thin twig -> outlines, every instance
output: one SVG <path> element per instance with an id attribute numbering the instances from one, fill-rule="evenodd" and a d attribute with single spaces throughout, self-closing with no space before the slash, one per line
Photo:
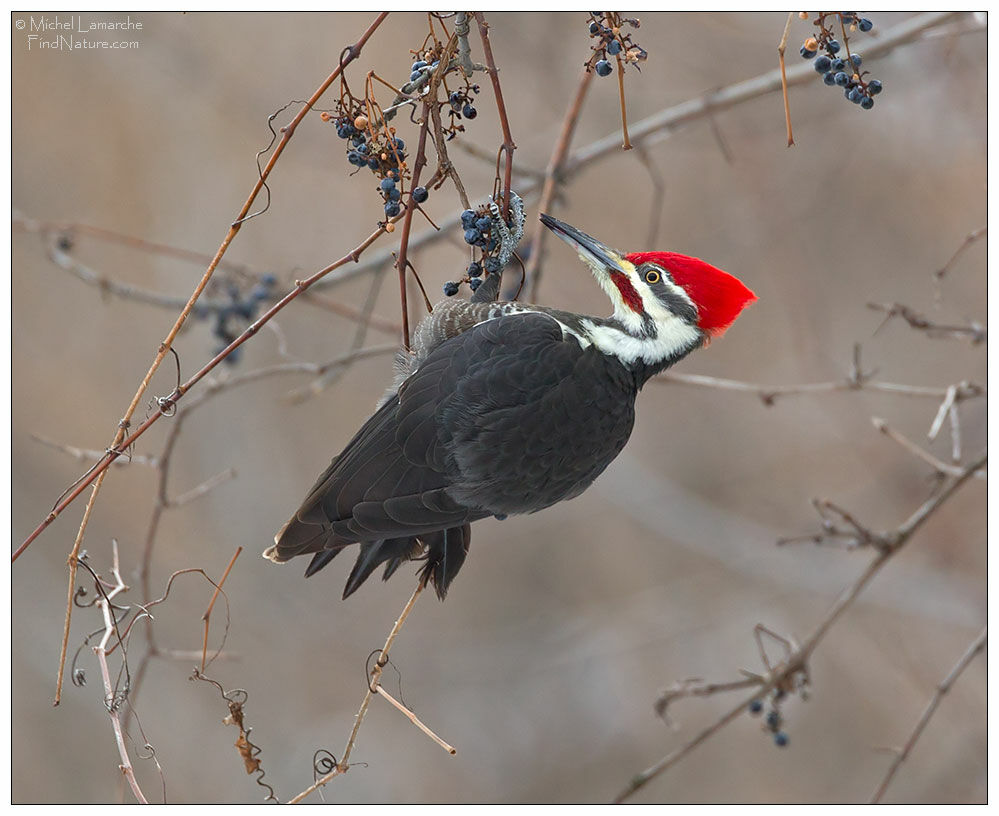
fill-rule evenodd
<path id="1" fill-rule="evenodd" d="M 890 427 L 884 419 L 872 416 L 871 421 L 876 429 L 931 466 L 938 474 L 954 476 L 960 475 L 963 469 L 958 466 L 945 463 L 897 431 Z M 987 473 L 982 470 L 975 473 L 975 477 L 981 479 L 987 479 Z"/>
<path id="2" fill-rule="evenodd" d="M 57 221 L 29 218 L 16 211 L 12 215 L 12 230 L 38 234 L 43 236 L 60 235 L 71 239 L 80 234 L 103 242 L 117 244 L 154 255 L 172 258 L 204 266 L 212 262 L 213 256 L 208 254 L 152 241 L 105 228 L 74 221 Z M 256 272 L 243 263 L 222 259 L 217 265 L 217 269 L 225 269 L 259 279 L 263 273 Z M 186 301 L 182 299 L 177 299 L 177 308 L 182 307 Z M 103 281 L 93 281 L 103 286 Z"/>
<path id="3" fill-rule="evenodd" d="M 927 436 L 931 441 L 935 440 L 945 418 L 956 401 L 957 395 L 957 386 L 950 386 L 946 391 L 940 406 L 928 432 Z"/>
<path id="4" fill-rule="evenodd" d="M 984 343 L 987 339 L 987 330 L 979 324 L 974 322 L 968 326 L 941 325 L 930 320 L 909 307 L 898 303 L 881 304 L 875 303 L 868 303 L 868 308 L 885 313 L 885 317 L 882 326 L 895 317 L 901 317 L 910 327 L 924 332 L 931 337 L 968 338 L 974 344 Z"/>
<path id="5" fill-rule="evenodd" d="M 217 584 L 209 604 L 201 619 L 204 621 L 204 635 L 201 659 L 201 672 L 205 672 L 206 666 L 208 638 L 211 615 L 214 606 L 225 582 L 236 560 L 243 550 L 243 546 L 238 546 L 234 554 Z"/>
<path id="6" fill-rule="evenodd" d="M 171 459 L 185 422 L 192 412 L 216 396 L 231 389 L 277 375 L 306 373 L 318 376 L 335 367 L 342 367 L 371 356 L 392 354 L 397 348 L 394 344 L 359 349 L 339 356 L 325 363 L 297 362 L 282 363 L 249 371 L 222 379 L 210 379 L 204 390 L 196 395 L 178 411 L 171 424 L 161 453 L 158 459 L 159 476 L 156 499 L 147 528 L 139 570 L 141 591 L 147 607 L 152 597 L 150 581 L 153 549 L 162 515 L 167 508 L 174 506 L 178 500 L 171 501 L 168 494 L 168 485 Z M 151 620 L 147 619 L 146 630 L 148 651 L 155 656 L 160 654 Z"/>
<path id="7" fill-rule="evenodd" d="M 432 105 L 430 110 L 433 133 L 434 144 L 437 155 L 438 165 L 435 176 L 451 178 L 457 191 L 462 208 L 470 209 L 470 202 L 465 187 L 456 168 L 450 159 L 447 146 L 447 140 L 444 130 L 439 105 Z M 465 144 L 460 139 L 457 144 Z"/>
<path id="8" fill-rule="evenodd" d="M 99 475 L 86 505 L 80 525 L 70 554 L 67 560 L 69 568 L 69 576 L 67 592 L 67 601 L 57 676 L 57 684 L 52 706 L 60 705 L 71 622 L 80 549 L 84 533 L 95 505 L 97 496 L 108 471 L 106 467 Z M 89 471 L 95 474 L 100 463 Z M 19 554 L 15 552 L 14 558 Z"/>
<path id="9" fill-rule="evenodd" d="M 664 384 L 675 384 L 755 393 L 765 405 L 772 406 L 778 397 L 836 391 L 849 391 L 864 390 L 915 397 L 942 399 L 948 394 L 948 388 L 925 387 L 865 379 L 856 380 L 852 378 L 825 382 L 770 386 L 763 384 L 695 374 L 683 374 L 672 372 L 653 377 L 652 382 Z M 974 383 L 964 382 L 957 386 L 957 399 L 962 400 L 987 396 L 987 389 Z"/>
<path id="10" fill-rule="evenodd" d="M 335 301 L 317 292 L 311 291 L 302 296 L 304 302 L 313 304 L 321 308 L 356 322 L 361 322 L 380 332 L 398 337 L 401 331 L 401 324 L 395 321 L 375 315 L 365 315 L 362 310 L 358 310 L 353 306 Z"/>
<path id="11" fill-rule="evenodd" d="M 787 146 L 789 147 L 794 145 L 790 113 L 789 102 L 788 84 L 785 63 L 785 51 L 791 24 L 794 17 L 795 12 L 789 12 L 782 37 L 778 46 L 779 64 L 784 107 L 786 121 L 787 141 Z"/>
<path id="12" fill-rule="evenodd" d="M 127 752 L 118 711 L 119 707 L 111 680 L 106 657 L 107 644 L 115 630 L 114 616 L 111 610 L 112 599 L 127 588 L 122 580 L 119 567 L 117 542 L 113 542 L 113 559 L 112 574 L 115 580 L 115 586 L 106 593 L 102 592 L 96 603 L 103 615 L 105 626 L 103 638 L 93 649 L 100 665 L 105 694 L 105 706 L 110 717 L 121 762 L 120 768 L 138 802 L 144 805 L 148 803 L 134 775 L 134 770 Z"/>
<path id="13" fill-rule="evenodd" d="M 441 738 L 422 722 L 413 712 L 387 692 L 383 686 L 379 685 L 374 687 L 378 695 L 382 697 L 408 718 L 412 723 L 447 752 L 453 756 L 457 753 L 456 749 Z"/>
<path id="14" fill-rule="evenodd" d="M 880 802 L 890 783 L 902 764 L 908 757 L 929 721 L 944 697 L 969 664 L 985 649 L 987 641 L 987 625 L 968 648 L 947 676 L 938 686 L 901 750 L 896 752 L 896 756 L 881 782 L 869 800 L 871 804 Z"/>
<path id="15" fill-rule="evenodd" d="M 487 68 L 492 84 L 503 137 L 503 142 L 501 149 L 505 154 L 504 174 L 502 190 L 503 204 L 503 219 L 508 220 L 510 216 L 510 192 L 512 183 L 513 155 L 516 148 L 512 135 L 503 98 L 502 90 L 499 79 L 499 74 L 493 55 L 489 35 L 489 25 L 481 12 L 474 12 L 474 16 L 477 22 Z"/>
<path id="16" fill-rule="evenodd" d="M 633 146 L 630 140 L 628 129 L 626 103 L 626 99 L 624 87 L 624 66 L 625 64 L 620 55 L 616 56 L 619 93 L 623 139 L 622 150 L 631 150 Z"/>
<path id="17" fill-rule="evenodd" d="M 31 432 L 30 437 L 43 445 L 60 451 L 80 461 L 89 462 L 100 460 L 107 452 L 81 448 L 57 442 Z M 158 467 L 158 459 L 154 456 L 147 456 L 133 453 L 127 460 L 117 460 L 115 464 L 119 466 L 126 466 L 130 464 L 135 464 L 152 467 Z"/>
<path id="18" fill-rule="evenodd" d="M 960 462 L 962 457 L 961 450 L 961 436 L 959 416 L 957 408 L 956 402 L 952 402 L 948 412 L 951 428 L 952 449 L 951 452 L 953 462 Z"/>
<path id="19" fill-rule="evenodd" d="M 987 226 L 983 226 L 969 233 L 958 248 L 947 262 L 938 270 L 934 274 L 937 280 L 939 280 L 946 276 L 961 255 L 972 245 L 987 234 Z"/>
<path id="20" fill-rule="evenodd" d="M 669 706 L 675 701 L 689 697 L 712 696 L 721 693 L 757 686 L 758 682 L 754 677 L 736 681 L 719 683 L 704 683 L 698 678 L 693 678 L 676 683 L 662 692 L 655 702 L 653 708 L 660 717 L 666 718 Z"/>
<path id="21" fill-rule="evenodd" d="M 430 76 L 428 89 L 422 107 L 417 149 L 412 174 L 410 189 L 402 222 L 399 250 L 395 265 L 399 276 L 402 322 L 402 337 L 403 347 L 407 352 L 410 348 L 410 333 L 406 283 L 409 264 L 408 256 L 413 216 L 417 209 L 417 205 L 412 196 L 412 190 L 420 186 L 420 176 L 427 162 L 426 155 L 427 138 L 431 124 L 430 112 L 432 107 L 436 106 L 438 89 L 457 45 L 457 35 L 452 35 L 435 71 Z"/>
<path id="22" fill-rule="evenodd" d="M 575 94 L 564 116 L 561 129 L 546 170 L 544 185 L 539 203 L 539 213 L 550 213 L 558 189 L 564 178 L 562 171 L 594 72 L 584 69 L 577 84 Z M 537 301 L 541 275 L 541 258 L 546 237 L 549 231 L 540 223 L 536 225 L 530 248 L 530 255 L 525 273 L 526 278 L 531 281 L 531 302 Z"/>
<path id="23" fill-rule="evenodd" d="M 495 152 L 482 147 L 477 143 L 466 140 L 456 140 L 452 143 L 456 148 L 493 168 L 496 163 L 496 157 Z M 532 182 L 543 185 L 546 175 L 544 171 L 527 166 L 519 160 L 513 172 L 524 181 L 530 180 Z M 516 185 L 516 189 L 526 189 L 526 184 L 520 183 Z"/>
<path id="24" fill-rule="evenodd" d="M 346 773 L 350 766 L 349 761 L 360 728 L 374 693 L 373 689 L 377 686 L 385 665 L 387 665 L 389 652 L 404 623 L 425 585 L 421 580 L 397 619 L 389 634 L 370 675 L 368 689 L 363 699 L 342 755 L 333 770 L 316 780 L 313 784 L 287 802 L 293 804 L 299 802 L 340 774 Z"/>
<path id="25" fill-rule="evenodd" d="M 234 468 L 229 468 L 216 474 L 190 490 L 176 497 L 169 500 L 168 506 L 173 507 L 180 507 L 192 501 L 205 495 L 218 486 L 235 478 L 237 474 Z"/>
<path id="26" fill-rule="evenodd" d="M 412 199 L 412 190 L 419 186 L 421 172 L 426 163 L 426 143 L 430 122 L 430 108 L 433 103 L 431 99 L 423 103 L 417 151 L 407 205 L 403 219 L 399 250 L 396 263 L 400 286 L 403 348 L 408 351 L 410 347 L 410 330 L 406 286 L 408 253 L 412 222 L 416 206 Z M 430 94 L 436 93 L 432 88 Z"/>

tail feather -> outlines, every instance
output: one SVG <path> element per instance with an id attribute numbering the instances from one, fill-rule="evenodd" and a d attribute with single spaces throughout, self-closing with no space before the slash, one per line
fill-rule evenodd
<path id="1" fill-rule="evenodd" d="M 337 548 L 323 550 L 315 554 L 311 560 L 305 572 L 304 578 L 310 577 L 322 569 L 337 555 L 341 552 L 344 547 L 335 547 Z"/>
<path id="2" fill-rule="evenodd" d="M 333 538 L 333 532 L 329 527 L 324 525 L 304 523 L 294 516 L 278 532 L 274 538 L 274 545 L 264 551 L 263 556 L 277 563 L 285 563 L 297 555 L 322 552 Z"/>
<path id="3" fill-rule="evenodd" d="M 404 537 L 393 539 L 386 539 L 370 542 L 362 542 L 360 552 L 349 576 L 343 594 L 344 599 L 357 590 L 360 586 L 378 566 L 387 561 L 391 562 L 396 561 L 400 563 L 418 553 L 422 548 L 417 539 L 412 537 Z"/>
<path id="4" fill-rule="evenodd" d="M 427 547 L 427 562 L 422 571 L 422 579 L 433 583 L 439 599 L 443 601 L 452 582 L 463 564 L 468 552 L 470 543 L 470 526 L 467 522 L 464 526 L 451 528 L 422 537 Z"/>
<path id="5" fill-rule="evenodd" d="M 444 601 L 449 587 L 463 564 L 468 552 L 470 540 L 470 524 L 421 535 L 361 542 L 359 553 L 346 582 L 343 599 L 353 594 L 381 564 L 385 564 L 382 580 L 388 580 L 404 562 L 419 558 L 426 549 L 425 564 L 420 571 L 421 581 L 432 583 L 439 598 Z M 304 576 L 309 578 L 324 568 L 346 547 L 358 543 L 338 535 L 328 526 L 303 522 L 296 517 L 288 521 L 275 537 L 275 543 L 262 554 L 276 563 L 283 563 L 298 555 L 313 554 Z"/>

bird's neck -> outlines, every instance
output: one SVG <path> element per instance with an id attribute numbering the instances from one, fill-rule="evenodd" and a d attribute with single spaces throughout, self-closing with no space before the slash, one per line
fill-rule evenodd
<path id="1" fill-rule="evenodd" d="M 704 343 L 706 335 L 698 329 L 685 322 L 678 320 L 674 326 L 654 326 L 650 334 L 645 330 L 636 330 L 613 317 L 605 318 L 575 314 L 542 307 L 529 307 L 545 312 L 559 321 L 565 331 L 573 336 L 585 347 L 591 346 L 605 355 L 614 359 L 633 376 L 637 388 L 641 388 L 647 380 L 671 366 Z"/>

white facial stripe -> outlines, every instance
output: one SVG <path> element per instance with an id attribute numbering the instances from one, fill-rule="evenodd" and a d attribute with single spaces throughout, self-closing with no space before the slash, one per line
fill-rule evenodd
<path id="1" fill-rule="evenodd" d="M 653 364 L 673 356 L 697 343 L 700 339 L 700 333 L 698 329 L 670 313 L 670 319 L 657 321 L 658 335 L 654 338 L 633 335 L 614 326 L 594 323 L 584 320 L 583 324 L 590 334 L 593 344 L 605 353 L 614 355 L 624 363 L 633 363 L 640 359 L 646 363 Z"/>

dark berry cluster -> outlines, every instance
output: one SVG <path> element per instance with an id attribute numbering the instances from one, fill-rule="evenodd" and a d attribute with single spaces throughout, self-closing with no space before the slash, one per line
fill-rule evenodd
<path id="1" fill-rule="evenodd" d="M 612 60 L 616 60 L 621 69 L 630 62 L 636 66 L 647 58 L 647 52 L 632 41 L 631 34 L 623 30 L 625 26 L 639 28 L 640 20 L 621 17 L 617 12 L 590 12 L 587 23 L 590 37 L 596 41 L 593 46 L 593 54 L 587 62 L 587 68 L 596 72 L 598 76 L 605 77 L 613 72 Z"/>
<path id="2" fill-rule="evenodd" d="M 217 303 L 197 304 L 193 313 L 199 320 L 214 316 L 212 335 L 220 342 L 214 353 L 218 353 L 234 341 L 256 317 L 263 302 L 270 299 L 277 282 L 276 277 L 268 274 L 261 277 L 259 281 L 247 291 L 243 292 L 235 281 L 228 281 L 225 286 L 226 300 L 222 300 Z M 227 364 L 232 365 L 238 363 L 243 346 L 239 346 L 224 359 Z"/>
<path id="3" fill-rule="evenodd" d="M 804 59 L 814 59 L 814 69 L 822 75 L 825 85 L 841 87 L 847 99 L 866 110 L 874 107 L 874 97 L 883 90 L 882 83 L 876 79 L 867 79 L 869 72 L 862 70 L 862 58 L 860 54 L 850 52 L 847 30 L 867 32 L 873 29 L 873 24 L 868 18 L 860 18 L 853 12 L 825 12 L 818 15 L 815 24 L 820 29 L 818 35 L 807 38 L 799 51 Z M 843 43 L 838 39 L 830 24 L 838 21 Z M 808 13 L 802 13 L 806 18 Z"/>
<path id="4" fill-rule="evenodd" d="M 436 70 L 439 64 L 439 59 L 434 59 L 432 54 L 428 54 L 426 59 L 418 58 L 411 66 L 410 82 L 413 83 L 420 81 L 424 76 L 428 76 Z"/>
<path id="5" fill-rule="evenodd" d="M 457 134 L 466 130 L 460 120 L 472 120 L 479 114 L 474 104 L 476 95 L 480 92 L 480 85 L 471 83 L 465 73 L 456 67 L 449 66 L 442 78 L 442 84 L 446 98 L 446 103 L 440 102 L 440 109 L 449 115 L 449 121 L 442 126 L 448 141 L 454 139 Z M 411 65 L 410 84 L 402 89 L 411 93 L 418 92 L 437 68 L 447 45 L 442 42 L 434 42 L 421 51 L 413 52 L 417 59 Z M 460 87 L 454 88 L 455 76 L 459 78 Z"/>
<path id="6" fill-rule="evenodd" d="M 387 221 L 399 215 L 403 208 L 402 199 L 404 191 L 399 186 L 408 175 L 406 147 L 404 140 L 395 135 L 395 128 L 384 124 L 379 128 L 372 127 L 367 116 L 362 110 L 344 111 L 345 105 L 340 105 L 341 112 L 339 116 L 334 117 L 324 112 L 322 118 L 333 123 L 340 138 L 348 141 L 347 161 L 359 169 L 367 167 L 380 181 L 379 192 L 383 200 L 384 213 Z M 419 204 L 428 198 L 426 188 L 418 188 L 413 191 L 414 200 Z M 386 223 L 386 230 L 390 231 L 391 223 Z M 417 190 L 421 191 L 417 197 Z"/>
<path id="7" fill-rule="evenodd" d="M 478 247 L 481 253 L 479 259 L 471 261 L 466 268 L 466 277 L 460 281 L 448 281 L 444 286 L 444 295 L 451 296 L 457 294 L 461 283 L 467 282 L 473 293 L 481 283 L 483 274 L 489 275 L 500 272 L 502 265 L 497 253 L 500 243 L 497 220 L 490 212 L 488 204 L 474 210 L 469 209 L 462 212 L 461 219 L 465 242 L 473 247 Z"/>
<path id="8" fill-rule="evenodd" d="M 401 192 L 397 186 L 396 182 L 397 178 L 395 171 L 390 171 L 380 182 L 379 189 L 384 200 L 384 207 L 385 215 L 390 218 L 399 215 L 401 210 Z"/>
<path id="9" fill-rule="evenodd" d="M 327 116 L 328 120 L 333 121 L 339 137 L 349 141 L 347 152 L 347 161 L 358 168 L 368 167 L 378 178 L 384 178 L 392 174 L 399 178 L 401 168 L 405 168 L 406 152 L 403 140 L 394 136 L 395 129 L 391 128 L 376 130 L 370 127 L 367 115 L 360 110 L 333 118 Z"/>
<path id="10" fill-rule="evenodd" d="M 786 732 L 781 729 L 784 721 L 779 706 L 786 694 L 778 689 L 772 695 L 770 708 L 763 719 L 764 730 L 773 734 L 774 743 L 779 747 L 786 747 L 789 743 L 789 738 Z M 753 716 L 758 716 L 762 714 L 765 706 L 763 700 L 755 699 L 750 702 L 748 709 Z"/>
<path id="11" fill-rule="evenodd" d="M 477 111 L 473 104 L 475 96 L 480 91 L 479 84 L 470 85 L 463 88 L 449 93 L 448 100 L 452 125 L 463 117 L 468 120 L 474 119 L 477 115 Z M 452 139 L 459 128 L 454 127 L 447 138 Z"/>
<path id="12" fill-rule="evenodd" d="M 398 177 L 398 172 L 391 169 L 379 184 L 379 191 L 384 201 L 384 211 L 387 218 L 392 218 L 399 215 L 402 209 L 402 193 L 397 185 Z M 429 194 L 426 188 L 421 185 L 411 190 L 412 200 L 417 204 L 422 204 L 428 199 Z M 390 233 L 392 230 L 387 229 Z"/>

